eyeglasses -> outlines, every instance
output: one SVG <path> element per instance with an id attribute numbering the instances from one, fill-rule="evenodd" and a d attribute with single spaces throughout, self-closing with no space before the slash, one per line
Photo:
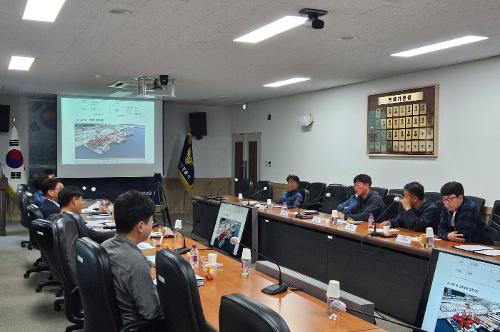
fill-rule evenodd
<path id="1" fill-rule="evenodd" d="M 443 196 L 442 198 L 443 202 L 448 203 L 452 201 L 456 198 L 458 197 L 455 195 L 450 195 L 448 196 Z"/>

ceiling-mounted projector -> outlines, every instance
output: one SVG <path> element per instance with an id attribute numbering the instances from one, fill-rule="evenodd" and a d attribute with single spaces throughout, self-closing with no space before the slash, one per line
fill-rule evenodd
<path id="1" fill-rule="evenodd" d="M 298 13 L 302 16 L 306 16 L 309 18 L 308 19 L 305 23 L 305 25 L 311 28 L 316 29 L 323 29 L 324 25 L 324 21 L 318 18 L 325 15 L 329 12 L 325 10 L 324 10 L 308 8 L 301 9 Z"/>
<path id="2" fill-rule="evenodd" d="M 123 90 L 137 90 L 137 96 L 153 97 L 160 98 L 175 98 L 175 83 L 173 78 L 168 75 L 148 76 L 147 75 L 136 77 L 133 82 L 119 81 L 114 82 L 108 87 Z"/>

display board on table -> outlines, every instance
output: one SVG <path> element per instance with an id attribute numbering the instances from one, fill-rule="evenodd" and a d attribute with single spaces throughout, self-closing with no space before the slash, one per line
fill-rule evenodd
<path id="1" fill-rule="evenodd" d="M 438 84 L 422 87 L 381 93 L 368 96 L 367 123 L 367 152 L 369 156 L 400 157 L 438 157 Z"/>

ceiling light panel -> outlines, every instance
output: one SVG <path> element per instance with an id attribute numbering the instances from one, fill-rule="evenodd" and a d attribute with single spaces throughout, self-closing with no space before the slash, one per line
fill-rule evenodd
<path id="1" fill-rule="evenodd" d="M 466 36 L 458 38 L 442 42 L 421 47 L 401 52 L 397 53 L 391 54 L 391 56 L 398 57 L 411 57 L 419 55 L 433 52 L 453 47 L 459 46 L 476 42 L 488 39 L 488 37 L 476 36 Z"/>
<path id="2" fill-rule="evenodd" d="M 26 6 L 22 19 L 26 20 L 30 20 L 46 22 L 54 22 L 60 11 L 65 1 L 66 0 L 28 0 Z"/>
<path id="3" fill-rule="evenodd" d="M 307 17 L 295 16 L 285 16 L 281 18 L 249 33 L 237 38 L 233 40 L 235 42 L 252 43 L 254 44 L 269 38 L 286 31 L 301 25 L 307 21 Z"/>
<path id="4" fill-rule="evenodd" d="M 310 80 L 310 78 L 302 77 L 295 77 L 289 79 L 275 82 L 262 85 L 265 87 L 279 87 L 287 85 L 293 84 Z"/>
<path id="5" fill-rule="evenodd" d="M 12 56 L 9 65 L 8 69 L 11 70 L 17 70 L 28 71 L 33 63 L 35 59 L 35 58 L 31 57 L 17 56 Z"/>

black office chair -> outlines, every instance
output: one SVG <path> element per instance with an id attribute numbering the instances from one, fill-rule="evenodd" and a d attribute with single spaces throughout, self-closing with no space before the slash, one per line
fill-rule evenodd
<path id="1" fill-rule="evenodd" d="M 394 204 L 395 197 L 400 197 L 400 195 L 389 193 L 384 197 L 383 201 L 385 205 L 385 208 L 383 212 L 377 217 L 376 221 L 379 222 L 392 219 L 396 217 L 397 217 L 399 210 L 399 205 L 395 203 Z"/>
<path id="2" fill-rule="evenodd" d="M 303 197 L 303 201 L 300 207 L 301 208 L 305 208 L 309 205 L 310 201 L 309 196 L 310 195 L 308 190 L 306 189 L 298 189 L 302 196 Z"/>
<path id="3" fill-rule="evenodd" d="M 307 207 L 306 205 L 306 208 L 313 209 L 319 209 L 323 200 L 325 192 L 326 187 L 326 183 L 317 182 L 313 182 L 306 188 L 309 192 L 309 203 Z"/>
<path id="4" fill-rule="evenodd" d="M 442 201 L 442 197 L 440 193 L 441 192 L 425 192 L 424 194 L 424 198 L 430 201 L 435 202 Z"/>
<path id="5" fill-rule="evenodd" d="M 23 193 L 27 191 L 28 191 L 28 186 L 25 184 L 19 184 L 16 189 L 16 198 L 19 210 L 20 210 L 21 222 L 21 223 L 24 227 L 28 228 L 28 224 L 26 220 L 25 215 L 23 215 Z M 21 247 L 31 249 L 31 245 L 29 240 L 25 240 L 21 241 Z"/>
<path id="6" fill-rule="evenodd" d="M 349 197 L 355 194 L 354 188 L 351 184 L 350 186 L 347 186 L 348 194 Z"/>
<path id="7" fill-rule="evenodd" d="M 272 183 L 269 181 L 259 181 L 254 184 L 254 185 L 252 197 L 257 200 L 261 201 L 265 201 L 268 199 L 272 199 L 273 195 L 273 190 Z M 266 186 L 268 190 L 263 190 Z"/>
<path id="8" fill-rule="evenodd" d="M 156 254 L 157 288 L 161 306 L 169 332 L 182 332 L 186 331 L 195 332 L 202 332 L 211 331 L 204 317 L 197 286 L 196 277 L 192 268 L 188 262 L 181 256 L 175 252 L 170 250 L 160 250 Z"/>
<path id="9" fill-rule="evenodd" d="M 388 192 L 388 194 L 398 195 L 398 196 L 402 197 L 404 193 L 404 189 L 389 189 Z"/>
<path id="10" fill-rule="evenodd" d="M 300 180 L 298 189 L 307 189 L 310 184 L 310 182 L 306 181 L 301 181 Z"/>
<path id="11" fill-rule="evenodd" d="M 67 327 L 65 332 L 83 328 L 84 315 L 78 286 L 76 280 L 75 243 L 79 238 L 78 228 L 75 221 L 69 218 L 60 218 L 53 223 L 55 225 L 54 250 L 57 268 L 59 270 L 60 280 L 63 286 L 65 315 L 70 322 L 74 324 Z"/>
<path id="12" fill-rule="evenodd" d="M 379 195 L 382 199 L 382 201 L 387 194 L 388 192 L 388 189 L 379 187 L 371 187 L 371 190 L 373 190 L 379 194 Z"/>
<path id="13" fill-rule="evenodd" d="M 465 197 L 471 200 L 475 203 L 478 208 L 480 213 L 482 213 L 483 210 L 485 205 L 485 199 L 483 198 L 478 197 L 474 196 L 467 196 L 469 195 L 465 196 Z"/>
<path id="14" fill-rule="evenodd" d="M 325 190 L 325 195 L 330 192 L 330 197 L 324 197 L 322 204 L 320 208 L 320 212 L 327 213 L 331 213 L 332 210 L 336 210 L 338 205 L 343 202 L 349 198 L 348 194 L 348 190 L 346 186 L 339 184 L 329 184 Z"/>
<path id="15" fill-rule="evenodd" d="M 251 180 L 247 179 L 239 179 L 239 180 L 235 182 L 235 193 L 236 197 L 240 192 L 242 194 L 244 198 L 250 198 L 250 197 L 254 191 L 253 188 L 253 183 Z"/>
<path id="16" fill-rule="evenodd" d="M 152 327 L 156 323 L 163 323 L 163 321 L 158 322 L 154 321 L 138 321 L 122 326 L 119 310 L 114 291 L 113 278 L 109 258 L 105 249 L 89 238 L 85 237 L 77 240 L 75 244 L 76 266 L 76 273 L 79 290 L 85 314 L 84 327 L 84 332 L 99 332 L 103 331 L 110 332 L 122 332 L 138 330 L 142 328 Z M 156 331 L 166 331 L 160 325 Z"/>
<path id="17" fill-rule="evenodd" d="M 33 196 L 27 189 L 25 190 L 16 192 L 16 197 L 19 193 L 20 198 L 20 202 L 18 198 L 18 201 L 20 210 L 21 224 L 23 226 L 28 229 L 29 229 L 30 221 L 28 218 L 27 212 L 27 208 L 33 201 Z M 31 251 L 33 247 L 31 241 L 21 241 L 21 246 L 27 248 Z M 18 185 L 21 186 L 25 186 L 23 185 Z"/>
<path id="18" fill-rule="evenodd" d="M 500 244 L 500 200 L 496 200 L 493 205 L 492 209 L 492 213 L 489 221 L 487 225 L 487 233 L 494 245 L 499 246 Z"/>
<path id="19" fill-rule="evenodd" d="M 50 269 L 51 273 L 52 279 L 43 283 L 39 284 L 35 291 L 40 292 L 44 286 L 61 286 L 61 281 L 60 270 L 57 264 L 54 251 L 55 245 L 54 246 L 55 228 L 54 223 L 41 219 L 37 219 L 32 221 L 30 229 L 33 230 L 34 237 L 43 256 L 45 261 Z M 65 300 L 61 299 L 57 299 L 54 303 L 54 309 L 59 312 L 61 307 Z"/>
<path id="20" fill-rule="evenodd" d="M 39 208 L 34 204 L 29 204 L 29 195 L 28 196 L 26 191 L 23 195 L 23 205 L 28 204 L 24 209 L 25 213 L 26 222 L 28 225 L 30 241 L 29 248 L 31 250 L 34 248 L 39 250 L 34 233 L 31 227 L 32 221 L 38 219 L 43 219 L 43 215 Z M 41 256 L 34 262 L 33 267 L 27 270 L 24 274 L 24 278 L 29 278 L 30 274 L 36 272 L 43 272 L 50 271 L 49 267 L 44 261 L 43 255 L 41 252 Z M 44 288 L 43 284 L 41 287 Z"/>
<path id="21" fill-rule="evenodd" d="M 226 332 L 243 331 L 248 332 L 289 332 L 290 330 L 283 318 L 276 312 L 268 307 L 242 294 L 232 294 L 223 296 L 222 295 L 219 312 L 219 332 Z"/>

